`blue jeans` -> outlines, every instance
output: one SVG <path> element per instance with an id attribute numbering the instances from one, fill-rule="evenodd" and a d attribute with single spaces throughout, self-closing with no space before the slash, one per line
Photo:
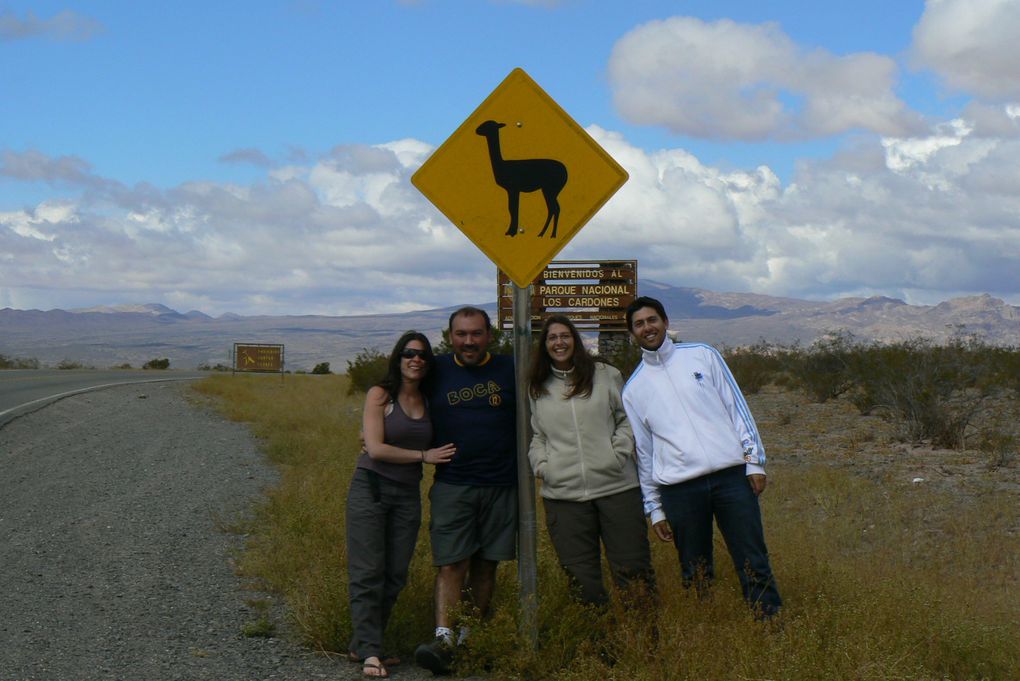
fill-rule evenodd
<path id="1" fill-rule="evenodd" d="M 660 487 L 662 508 L 673 533 L 675 546 L 678 552 L 684 586 L 708 587 L 714 577 L 713 550 L 713 517 L 719 526 L 737 572 L 745 600 L 764 618 L 776 613 L 782 604 L 770 566 L 758 501 L 745 474 L 745 466 L 741 464 L 690 480 Z"/>

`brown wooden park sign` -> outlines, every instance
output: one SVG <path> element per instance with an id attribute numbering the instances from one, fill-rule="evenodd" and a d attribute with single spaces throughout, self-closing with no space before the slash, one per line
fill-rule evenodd
<path id="1" fill-rule="evenodd" d="M 626 331 L 625 308 L 636 298 L 637 284 L 637 260 L 588 261 L 551 261 L 534 280 L 529 288 L 531 301 L 530 307 L 532 328 L 537 329 L 549 314 L 564 314 L 582 331 Z M 498 274 L 498 316 L 500 328 L 506 330 L 513 328 L 512 309 L 513 293 L 510 278 L 500 270 Z"/>
<path id="2" fill-rule="evenodd" d="M 234 343 L 233 350 L 233 371 L 238 372 L 283 373 L 284 367 L 284 346 L 280 344 Z"/>

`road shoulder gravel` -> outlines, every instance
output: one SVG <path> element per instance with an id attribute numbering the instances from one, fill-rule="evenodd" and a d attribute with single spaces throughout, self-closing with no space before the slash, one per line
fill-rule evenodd
<path id="1" fill-rule="evenodd" d="M 185 383 L 161 383 L 112 388 L 70 397 L 10 423 L 0 431 L 0 577 L 6 589 L 0 622 L 0 678 L 7 680 L 174 679 L 230 681 L 361 678 L 359 666 L 317 654 L 283 637 L 244 637 L 242 628 L 259 617 L 249 600 L 267 596 L 247 591 L 231 567 L 244 538 L 222 530 L 245 516 L 276 477 L 246 426 L 219 418 Z M 420 676 L 406 664 L 391 671 L 395 677 L 408 679 Z"/>

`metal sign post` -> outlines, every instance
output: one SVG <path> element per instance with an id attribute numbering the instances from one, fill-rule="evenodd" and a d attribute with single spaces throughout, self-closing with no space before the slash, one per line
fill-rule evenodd
<path id="1" fill-rule="evenodd" d="M 530 425 L 530 403 L 527 393 L 527 373 L 530 362 L 531 334 L 530 290 L 513 284 L 514 319 L 513 338 L 517 398 L 516 415 L 519 529 L 518 534 L 518 570 L 521 616 L 519 626 L 522 634 L 534 650 L 537 644 L 537 520 L 534 476 L 532 472 L 528 455 L 531 436 Z"/>
<path id="2" fill-rule="evenodd" d="M 627 180 L 627 172 L 579 125 L 521 69 L 514 69 L 504 80 L 412 176 L 411 181 L 447 218 L 514 282 L 514 353 L 516 362 L 519 505 L 519 573 L 521 597 L 521 630 L 534 649 L 537 644 L 537 578 L 535 484 L 527 455 L 530 438 L 530 410 L 525 383 L 531 339 L 530 283 Z"/>

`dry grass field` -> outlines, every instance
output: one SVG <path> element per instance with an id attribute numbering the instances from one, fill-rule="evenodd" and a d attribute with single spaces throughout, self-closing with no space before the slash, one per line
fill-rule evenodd
<path id="1" fill-rule="evenodd" d="M 812 402 L 801 392 L 768 386 L 748 398 L 769 455 L 769 487 L 761 500 L 773 565 L 786 605 L 779 619 L 766 625 L 755 623 L 741 602 L 737 582 L 721 541 L 717 549 L 717 580 L 710 599 L 700 600 L 680 587 L 677 560 L 673 547 L 654 541 L 653 556 L 659 587 L 658 608 L 634 608 L 618 598 L 607 612 L 594 612 L 572 603 L 539 517 L 539 648 L 533 652 L 517 630 L 516 566 L 502 565 L 494 617 L 473 627 L 471 641 L 458 657 L 458 674 L 521 679 L 1020 679 L 1020 464 L 1015 447 L 1020 414 L 1016 399 L 1006 396 L 984 416 L 1000 426 L 998 444 L 985 440 L 981 449 L 944 450 L 899 441 L 895 424 L 860 414 L 846 399 Z M 231 418 L 248 422 L 281 472 L 281 485 L 269 492 L 252 525 L 236 528 L 251 535 L 238 567 L 255 589 L 276 592 L 286 600 L 288 616 L 278 629 L 324 652 L 345 652 L 348 632 L 343 524 L 344 499 L 357 453 L 362 396 L 348 396 L 345 376 L 289 376 L 285 379 L 224 375 L 211 377 L 196 386 Z M 409 585 L 399 601 L 387 636 L 391 650 L 408 658 L 415 645 L 432 636 L 432 580 L 427 531 L 421 531 Z"/>

